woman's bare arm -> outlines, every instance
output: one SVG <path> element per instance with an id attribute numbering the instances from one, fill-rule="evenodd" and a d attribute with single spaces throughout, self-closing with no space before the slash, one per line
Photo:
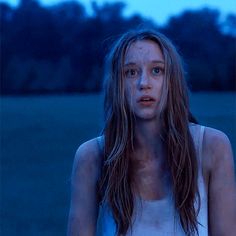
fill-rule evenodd
<path id="1" fill-rule="evenodd" d="M 69 215 L 68 228 L 67 236 L 94 236 L 96 231 L 96 224 L 98 212 L 97 193 L 97 183 L 100 173 L 99 152 L 98 145 L 96 139 L 93 139 L 81 145 L 76 152 L 73 166 L 71 182 L 71 203 Z"/>
<path id="2" fill-rule="evenodd" d="M 231 146 L 229 140 L 225 134 L 221 132 L 214 129 L 207 129 L 205 136 L 206 141 L 208 149 L 207 152 L 211 160 L 211 165 L 209 183 L 209 227 L 210 235 L 219 236 L 231 236 L 236 235 L 236 189 L 234 169 L 234 163 L 232 151 Z"/>

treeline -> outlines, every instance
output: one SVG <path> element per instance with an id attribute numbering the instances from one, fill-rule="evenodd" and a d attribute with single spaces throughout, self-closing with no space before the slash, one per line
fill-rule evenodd
<path id="1" fill-rule="evenodd" d="M 144 26 L 155 28 L 170 37 L 177 47 L 185 62 L 186 77 L 192 90 L 236 90 L 236 42 L 236 15 L 230 15 L 221 23 L 220 14 L 217 10 L 205 9 L 194 11 L 186 11 L 176 17 L 171 17 L 166 25 L 161 27 L 153 22 L 143 18 L 139 15 L 134 15 L 128 18 L 123 16 L 125 4 L 121 2 L 111 3 L 98 6 L 96 2 L 92 2 L 93 15 L 87 15 L 84 6 L 75 1 L 69 1 L 48 7 L 41 6 L 36 0 L 22 0 L 17 8 L 13 8 L 5 3 L 0 3 L 0 15 L 1 25 L 0 29 L 1 51 L 1 94 L 7 94 L 67 92 L 91 92 L 100 91 L 102 87 L 104 58 L 112 42 L 122 33 L 130 29 Z"/>

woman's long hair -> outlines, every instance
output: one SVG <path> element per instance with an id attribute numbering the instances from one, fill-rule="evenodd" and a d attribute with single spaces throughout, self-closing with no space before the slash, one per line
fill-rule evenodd
<path id="1" fill-rule="evenodd" d="M 125 54 L 132 43 L 141 40 L 150 40 L 158 44 L 163 54 L 165 63 L 165 76 L 161 98 L 161 113 L 162 129 L 164 132 L 163 137 L 167 153 L 167 162 L 170 171 L 176 210 L 179 215 L 181 224 L 185 232 L 189 234 L 197 231 L 197 211 L 194 206 L 196 203 L 196 195 L 199 200 L 199 194 L 197 184 L 198 165 L 193 141 L 189 129 L 189 122 L 192 118 L 189 108 L 187 89 L 181 60 L 175 48 L 170 41 L 163 35 L 151 30 L 135 31 L 126 33 L 116 42 L 107 58 L 105 85 L 105 124 L 103 132 L 104 136 L 104 161 L 99 191 L 102 197 L 102 201 L 108 202 L 116 223 L 118 235 L 125 234 L 131 225 L 134 205 L 134 194 L 131 187 L 130 164 L 130 154 L 133 150 L 134 130 L 134 117 L 128 106 L 125 95 L 123 66 Z"/>

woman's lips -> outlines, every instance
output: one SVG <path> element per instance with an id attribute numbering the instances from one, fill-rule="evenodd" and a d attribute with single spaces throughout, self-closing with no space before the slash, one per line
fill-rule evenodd
<path id="1" fill-rule="evenodd" d="M 153 97 L 149 96 L 143 96 L 139 98 L 137 102 L 142 105 L 145 106 L 151 106 L 154 102 L 155 104 L 155 99 Z"/>

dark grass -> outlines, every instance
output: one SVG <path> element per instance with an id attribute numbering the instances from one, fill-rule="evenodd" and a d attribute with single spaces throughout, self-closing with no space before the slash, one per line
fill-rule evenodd
<path id="1" fill-rule="evenodd" d="M 1 97 L 1 190 L 0 194 L 1 200 L 0 218 L 1 235 L 7 236 L 22 235 L 26 236 L 31 235 L 66 235 L 66 229 L 69 205 L 70 185 L 69 181 L 74 154 L 79 144 L 98 135 L 101 131 L 103 118 L 102 107 L 102 95 L 82 95 L 80 96 L 53 96 L 31 97 Z M 230 138 L 235 154 L 236 148 L 236 95 L 232 93 L 215 93 L 211 94 L 194 94 L 191 98 L 191 105 L 193 113 L 201 123 L 224 131 Z"/>

